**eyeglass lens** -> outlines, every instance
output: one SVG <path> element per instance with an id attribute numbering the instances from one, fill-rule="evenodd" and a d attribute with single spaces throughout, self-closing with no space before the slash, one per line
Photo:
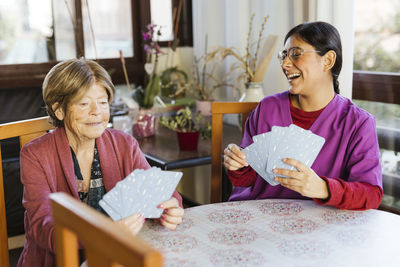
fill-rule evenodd
<path id="1" fill-rule="evenodd" d="M 278 55 L 278 59 L 279 59 L 281 64 L 282 64 L 286 57 L 289 55 L 289 57 L 292 61 L 296 61 L 298 57 L 302 55 L 303 51 L 304 50 L 298 47 L 292 47 L 288 50 L 284 50 L 279 52 Z"/>

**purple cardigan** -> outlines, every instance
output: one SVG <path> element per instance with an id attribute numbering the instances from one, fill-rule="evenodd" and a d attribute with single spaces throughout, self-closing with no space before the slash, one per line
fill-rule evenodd
<path id="1" fill-rule="evenodd" d="M 32 141 L 23 147 L 20 154 L 21 172 L 21 180 L 24 186 L 23 204 L 25 208 L 25 225 L 26 239 L 24 248 L 17 266 L 55 266 L 55 250 L 53 221 L 49 197 L 50 192 L 66 192 L 79 200 L 77 189 L 72 158 L 70 148 L 64 128 L 57 128 L 56 130 Z M 124 178 L 136 168 L 146 169 L 150 167 L 134 138 L 118 130 L 106 129 L 102 136 L 96 139 L 96 144 L 98 149 L 104 186 L 107 192 L 115 186 L 117 182 Z M 173 196 L 181 203 L 181 198 L 176 190 Z"/>
<path id="2" fill-rule="evenodd" d="M 311 167 L 318 175 L 333 178 L 341 178 L 347 181 L 365 182 L 382 188 L 382 178 L 380 160 L 380 154 L 377 137 L 375 117 L 354 105 L 350 100 L 339 95 L 335 95 L 309 129 L 314 133 L 325 138 L 325 143 L 315 161 Z M 264 98 L 253 112 L 248 117 L 240 146 L 244 148 L 253 143 L 252 136 L 270 131 L 273 126 L 288 126 L 293 123 L 290 112 L 289 92 L 281 93 Z M 304 199 L 309 199 L 296 192 L 279 185 L 275 186 L 270 185 L 257 174 L 255 185 L 251 187 L 235 187 L 229 200 L 243 200 L 273 198 Z"/>

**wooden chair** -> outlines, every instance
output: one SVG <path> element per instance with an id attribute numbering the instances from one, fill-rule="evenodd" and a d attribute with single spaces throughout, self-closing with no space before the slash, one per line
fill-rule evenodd
<path id="1" fill-rule="evenodd" d="M 145 243 L 122 227 L 112 222 L 112 220 L 88 206 L 70 196 L 65 193 L 54 193 L 50 195 L 55 227 L 55 243 L 57 267 L 70 267 L 79 266 L 78 249 L 78 237 L 85 249 L 85 254 L 89 266 L 120 266 L 116 263 L 126 266 L 140 266 L 153 267 L 162 266 L 162 255 Z"/>
<path id="2" fill-rule="evenodd" d="M 211 166 L 211 203 L 221 202 L 222 180 L 222 138 L 223 118 L 223 114 L 242 114 L 242 129 L 244 129 L 245 122 L 250 112 L 255 109 L 258 104 L 257 102 L 212 102 L 211 106 L 212 120 L 212 143 Z"/>
<path id="3" fill-rule="evenodd" d="M 40 136 L 46 133 L 50 129 L 54 128 L 48 121 L 48 117 L 42 117 L 38 118 L 14 122 L 10 123 L 0 124 L 0 140 L 16 137 L 19 137 L 20 147 L 21 147 L 31 140 Z M 8 236 L 7 231 L 6 219 L 5 200 L 4 194 L 3 171 L 1 153 L 1 146 L 0 149 L 0 266 L 9 266 Z"/>

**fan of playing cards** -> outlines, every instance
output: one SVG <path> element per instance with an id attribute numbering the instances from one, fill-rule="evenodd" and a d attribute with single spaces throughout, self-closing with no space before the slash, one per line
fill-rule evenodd
<path id="1" fill-rule="evenodd" d="M 295 167 L 284 163 L 281 159 L 288 158 L 295 159 L 310 167 L 313 163 L 325 142 L 324 138 L 293 124 L 288 127 L 273 126 L 270 132 L 265 133 L 253 136 L 253 144 L 250 145 L 242 150 L 246 157 L 247 163 L 263 178 L 270 184 L 274 186 L 280 184 L 273 179 L 276 175 L 271 171 L 275 168 L 282 168 L 291 170 L 295 170 Z"/>
<path id="2" fill-rule="evenodd" d="M 157 167 L 153 167 L 146 170 L 136 169 L 124 179 L 117 183 L 115 187 L 105 194 L 99 202 L 99 204 L 114 221 L 123 219 L 135 213 L 141 214 L 146 218 L 159 218 L 164 210 L 157 208 L 160 203 L 170 199 L 182 176 L 182 172 L 163 171 Z"/>

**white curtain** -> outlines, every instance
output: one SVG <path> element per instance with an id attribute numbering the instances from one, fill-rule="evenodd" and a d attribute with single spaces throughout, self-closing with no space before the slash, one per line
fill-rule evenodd
<path id="1" fill-rule="evenodd" d="M 253 33 L 257 35 L 264 16 L 269 15 L 269 19 L 266 25 L 264 34 L 275 34 L 279 36 L 275 54 L 283 47 L 283 39 L 286 33 L 293 27 L 301 22 L 319 20 L 329 22 L 336 26 L 341 34 L 343 49 L 343 66 L 339 81 L 342 95 L 351 98 L 352 86 L 353 56 L 353 41 L 354 37 L 353 20 L 354 0 L 256 0 L 193 0 L 193 18 L 194 56 L 203 56 L 205 49 L 205 36 L 208 35 L 208 51 L 216 46 L 235 47 L 244 54 L 250 18 L 254 13 Z M 281 70 L 278 60 L 274 56 L 271 62 L 264 80 L 264 94 L 269 95 L 286 90 L 288 86 L 286 79 Z M 229 99 L 233 98 L 231 90 L 227 89 L 225 93 L 219 95 L 220 98 Z M 232 62 L 227 60 L 224 64 L 225 72 Z"/>

